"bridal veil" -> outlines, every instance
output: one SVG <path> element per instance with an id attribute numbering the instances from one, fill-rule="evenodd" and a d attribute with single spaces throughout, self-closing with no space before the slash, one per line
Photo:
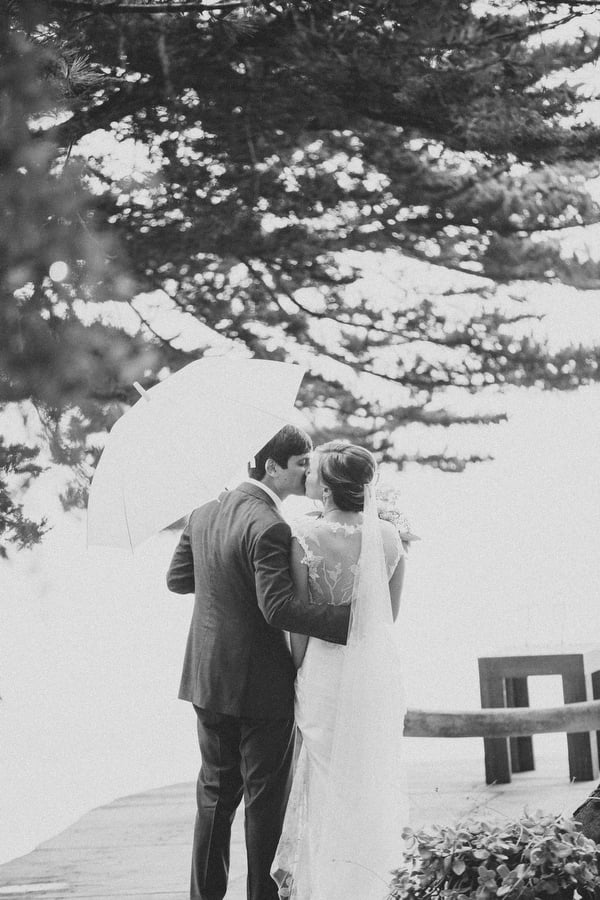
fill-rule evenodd
<path id="1" fill-rule="evenodd" d="M 402 829 L 408 822 L 408 806 L 402 758 L 404 707 L 401 660 L 393 631 L 393 622 L 383 544 L 373 486 L 365 486 L 365 499 L 360 556 L 354 580 L 349 638 L 342 655 L 340 685 L 334 700 L 333 735 L 330 760 L 320 803 L 318 838 L 307 851 L 301 833 L 307 816 L 305 783 L 308 767 L 306 755 L 301 751 L 281 843 L 273 873 L 280 884 L 280 895 L 295 900 L 386 900 L 392 870 L 401 864 L 403 851 Z"/>

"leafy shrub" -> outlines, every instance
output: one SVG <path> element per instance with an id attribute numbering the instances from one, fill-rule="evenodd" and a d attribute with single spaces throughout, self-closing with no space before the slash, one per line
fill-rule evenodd
<path id="1" fill-rule="evenodd" d="M 599 845 L 583 835 L 580 824 L 570 819 L 536 813 L 502 825 L 476 821 L 462 823 L 455 827 L 437 827 L 415 831 L 406 828 L 402 835 L 407 843 L 406 863 L 394 873 L 389 900 L 491 900 L 496 897 L 511 900 L 538 900 L 542 898 L 556 898 L 562 900 L 600 900 L 600 869 L 598 855 Z"/>

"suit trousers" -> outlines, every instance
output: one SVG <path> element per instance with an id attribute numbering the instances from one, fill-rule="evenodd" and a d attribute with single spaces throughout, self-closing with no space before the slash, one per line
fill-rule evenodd
<path id="1" fill-rule="evenodd" d="M 247 900 L 278 900 L 277 886 L 270 876 L 270 869 L 280 836 L 291 781 L 295 728 L 293 718 L 270 720 L 235 717 L 195 707 L 202 763 L 197 783 L 197 812 L 194 832 L 190 900 L 222 900 L 226 894 L 229 870 L 231 828 L 236 810 L 243 796 L 245 805 L 245 835 L 248 871 L 247 882 Z"/>

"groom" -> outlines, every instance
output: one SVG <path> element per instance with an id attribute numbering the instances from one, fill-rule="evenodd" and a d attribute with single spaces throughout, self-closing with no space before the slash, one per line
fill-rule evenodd
<path id="1" fill-rule="evenodd" d="M 291 531 L 281 514 L 280 504 L 288 495 L 303 495 L 311 442 L 307 434 L 292 426 L 285 426 L 256 455 L 250 478 L 235 489 L 193 511 L 174 554 L 167 576 L 168 589 L 179 594 L 195 592 L 195 603 L 187 645 L 179 697 L 194 703 L 202 762 L 197 784 L 197 811 L 192 855 L 191 900 L 222 900 L 227 890 L 231 825 L 242 795 L 245 801 L 245 834 L 248 865 L 247 900 L 277 900 L 277 888 L 269 873 L 281 830 L 290 781 L 294 730 L 293 712 L 295 672 L 283 630 L 312 635 L 337 644 L 346 642 L 349 613 L 347 606 L 305 606 L 295 599 L 289 567 Z"/>

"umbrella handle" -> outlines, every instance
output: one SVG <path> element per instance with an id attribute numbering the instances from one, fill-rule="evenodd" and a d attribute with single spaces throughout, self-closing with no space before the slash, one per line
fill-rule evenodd
<path id="1" fill-rule="evenodd" d="M 147 391 L 141 386 L 138 381 L 133 382 L 133 387 L 137 390 L 141 397 L 147 401 L 151 403 L 148 391 Z"/>

